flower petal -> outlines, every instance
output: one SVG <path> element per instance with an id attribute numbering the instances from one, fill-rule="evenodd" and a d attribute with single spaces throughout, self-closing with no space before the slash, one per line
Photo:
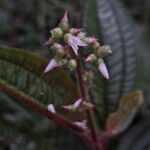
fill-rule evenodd
<path id="1" fill-rule="evenodd" d="M 47 107 L 48 110 L 53 113 L 56 113 L 55 109 L 53 104 L 49 104 Z"/>
<path id="2" fill-rule="evenodd" d="M 71 47 L 76 55 L 78 54 L 78 50 L 79 50 L 78 46 L 87 46 L 87 44 L 83 41 L 82 41 L 80 37 L 75 36 L 71 35 L 68 40 L 68 45 L 71 46 Z"/>
<path id="3" fill-rule="evenodd" d="M 63 108 L 67 110 L 74 110 L 73 105 L 64 105 Z"/>
<path id="4" fill-rule="evenodd" d="M 61 65 L 54 59 L 52 59 L 49 63 L 44 71 L 44 73 L 46 73 L 54 69 L 55 68 L 59 67 Z"/>
<path id="5" fill-rule="evenodd" d="M 81 105 L 82 99 L 81 98 L 77 100 L 76 101 L 73 105 L 75 108 L 79 107 L 80 103 Z"/>
<path id="6" fill-rule="evenodd" d="M 62 19 L 60 20 L 63 21 L 68 22 L 68 14 L 67 10 L 66 10 Z"/>
<path id="7" fill-rule="evenodd" d="M 105 64 L 104 63 L 100 63 L 98 69 L 99 67 L 99 70 L 106 79 L 109 79 L 109 74 Z"/>
<path id="8" fill-rule="evenodd" d="M 50 37 L 44 44 L 44 46 L 48 46 L 52 44 L 52 39 Z"/>
<path id="9" fill-rule="evenodd" d="M 72 122 L 73 124 L 78 126 L 79 127 L 80 127 L 84 130 L 88 129 L 87 128 L 87 124 L 86 126 L 87 122 L 88 121 L 84 120 L 81 122 L 78 121 Z"/>
<path id="10" fill-rule="evenodd" d="M 70 45 L 72 49 L 77 56 L 78 53 L 78 47 L 75 42 L 74 42 L 71 40 L 68 41 L 69 47 Z"/>
<path id="11" fill-rule="evenodd" d="M 81 97 L 80 99 L 76 100 L 74 104 L 68 105 L 64 105 L 63 108 L 67 110 L 73 110 L 77 109 L 80 105 L 82 101 Z"/>
<path id="12" fill-rule="evenodd" d="M 91 56 L 88 56 L 85 60 L 85 62 L 92 63 L 93 60 L 92 60 Z"/>
<path id="13" fill-rule="evenodd" d="M 73 41 L 79 46 L 87 46 L 87 44 L 83 41 L 82 41 L 80 37 L 73 36 Z"/>

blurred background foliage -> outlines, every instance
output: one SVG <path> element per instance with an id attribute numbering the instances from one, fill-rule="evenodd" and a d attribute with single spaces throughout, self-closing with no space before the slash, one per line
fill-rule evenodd
<path id="1" fill-rule="evenodd" d="M 86 1 L 70 0 L 4 0 L 0 0 L 0 45 L 21 48 L 33 51 L 48 57 L 47 48 L 43 47 L 43 43 L 47 40 L 50 34 L 49 30 L 57 25 L 64 12 L 66 8 L 69 12 L 70 23 L 77 27 L 83 24 L 82 20 L 83 20 L 84 9 Z M 150 139 L 150 135 L 149 130 L 150 123 L 148 122 L 141 123 L 141 119 L 138 119 L 142 116 L 142 120 L 146 120 L 143 118 L 150 117 L 149 108 L 150 110 L 150 77 L 149 79 L 150 71 L 150 63 L 149 59 L 150 55 L 150 0 L 120 0 L 134 21 L 134 24 L 136 29 L 136 33 L 135 33 L 138 38 L 137 72 L 136 87 L 144 91 L 144 98 L 145 102 L 140 114 L 136 119 L 138 120 L 132 123 L 137 126 L 130 128 L 126 133 L 125 132 L 122 139 L 122 135 L 117 136 L 110 144 L 110 149 L 115 149 L 116 145 L 118 145 L 118 150 L 134 149 L 137 150 L 147 150 L 150 148 L 150 144 L 145 139 Z M 1 98 L 5 100 L 13 109 L 9 109 L 8 105 L 2 102 L 1 100 L 0 113 L 7 111 L 13 115 L 14 113 L 13 119 L 16 118 L 16 122 L 23 122 L 22 124 L 28 121 L 27 127 L 20 127 L 18 123 L 17 130 L 13 130 L 17 127 L 13 127 L 13 121 L 10 117 L 11 122 L 5 122 L 4 118 L 0 117 L 1 122 L 0 127 L 0 150 L 6 150 L 11 148 L 13 150 L 23 150 L 21 149 L 29 150 L 40 149 L 38 150 L 57 149 L 66 149 L 66 147 L 64 148 L 68 142 L 75 146 L 68 147 L 68 150 L 87 149 L 84 144 L 79 142 L 76 137 L 73 136 L 67 132 L 62 130 L 51 124 L 45 119 L 41 118 L 35 114 L 30 114 L 23 109 L 15 103 L 10 100 L 6 95 L 1 94 Z M 65 137 L 60 137 L 60 135 L 57 135 L 56 130 L 61 132 L 62 135 L 67 134 L 68 138 L 63 142 Z M 28 137 L 26 138 L 21 135 L 17 132 L 18 128 L 21 133 L 26 133 L 26 130 L 28 130 L 29 135 L 23 135 Z M 47 130 L 51 134 L 51 138 L 50 143 L 55 147 L 48 148 L 49 144 L 49 134 L 47 134 Z M 38 121 L 45 122 L 45 126 L 41 125 Z M 127 140 L 132 137 L 132 144 Z M 33 140 L 31 137 L 32 135 L 38 138 Z M 13 111 L 17 108 L 21 113 Z M 133 134 L 139 131 L 135 137 Z M 34 116 L 34 120 L 31 119 L 32 115 Z M 41 138 L 40 135 L 44 135 L 44 138 Z M 120 138 L 122 142 L 118 142 Z M 139 141 L 143 141 L 142 145 Z M 126 148 L 122 147 L 126 144 Z M 6 130 L 6 133 L 1 131 Z M 39 142 L 39 145 L 34 144 Z M 32 126 L 32 129 L 29 127 Z M 34 129 L 34 131 L 30 130 Z M 80 147 L 76 145 L 80 145 Z M 140 128 L 138 127 L 143 126 Z"/>

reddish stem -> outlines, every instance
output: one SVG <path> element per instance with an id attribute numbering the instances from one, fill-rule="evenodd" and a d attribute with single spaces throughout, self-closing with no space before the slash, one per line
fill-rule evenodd
<path id="1" fill-rule="evenodd" d="M 77 65 L 77 74 L 79 82 L 80 90 L 81 94 L 82 102 L 85 101 L 86 101 L 86 95 L 84 82 L 82 74 L 82 69 L 80 63 L 80 57 L 78 57 L 77 59 L 76 57 Z M 95 126 L 90 112 L 89 110 L 86 110 L 87 117 L 88 121 L 91 131 L 93 142 L 96 143 L 98 142 L 96 132 Z"/>

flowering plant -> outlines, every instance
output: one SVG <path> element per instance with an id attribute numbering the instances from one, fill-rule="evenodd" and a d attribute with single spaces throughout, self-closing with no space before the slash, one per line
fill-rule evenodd
<path id="1" fill-rule="evenodd" d="M 16 99 L 19 103 L 28 107 L 32 110 L 52 120 L 62 127 L 69 130 L 78 135 L 94 150 L 106 150 L 107 148 L 109 139 L 124 130 L 139 107 L 142 101 L 141 92 L 137 91 L 128 94 L 123 97 L 116 112 L 104 117 L 106 124 L 104 131 L 98 131 L 93 111 L 97 109 L 97 106 L 90 97 L 88 93 L 88 88 L 94 75 L 92 68 L 93 63 L 99 71 L 105 79 L 109 79 L 109 74 L 103 59 L 112 52 L 111 51 L 109 46 L 101 46 L 98 39 L 93 36 L 89 38 L 83 30 L 83 29 L 71 27 L 68 20 L 67 11 L 66 11 L 58 26 L 51 31 L 51 36 L 44 45 L 50 47 L 50 54 L 52 54 L 52 59 L 48 62 L 44 59 L 31 53 L 17 50 L 17 49 L 0 48 L 0 57 L 2 58 L 0 64 L 0 90 L 4 92 L 8 95 Z M 75 82 L 77 86 L 75 86 L 71 80 L 65 76 L 59 68 L 63 67 L 75 74 L 76 78 Z M 64 98 L 70 100 L 64 102 L 58 106 L 55 102 L 59 100 L 62 102 Z M 55 97 L 57 99 L 50 100 Z"/>
<path id="2" fill-rule="evenodd" d="M 61 67 L 65 67 L 69 69 L 70 71 L 74 71 L 77 75 L 77 78 L 79 85 L 78 84 L 80 96 L 73 104 L 70 104 L 62 106 L 63 109 L 69 112 L 77 112 L 81 113 L 85 112 L 85 116 L 82 120 L 78 120 L 72 121 L 72 124 L 82 130 L 83 130 L 82 136 L 84 135 L 87 142 L 94 143 L 93 145 L 92 143 L 92 148 L 94 144 L 95 149 L 99 149 L 106 146 L 99 143 L 98 135 L 97 135 L 95 127 L 94 121 L 91 114 L 91 110 L 95 108 L 96 106 L 89 101 L 87 101 L 87 97 L 88 97 L 86 90 L 86 84 L 92 80 L 93 74 L 93 70 L 89 70 L 87 71 L 85 67 L 81 66 L 81 64 L 88 65 L 94 63 L 96 64 L 98 69 L 101 73 L 102 75 L 105 79 L 109 79 L 109 74 L 103 59 L 105 57 L 109 54 L 111 53 L 110 47 L 108 46 L 101 46 L 98 39 L 97 38 L 93 36 L 91 37 L 87 37 L 85 32 L 83 32 L 83 29 L 70 27 L 67 14 L 67 11 L 66 11 L 58 26 L 50 31 L 51 32 L 51 36 L 49 39 L 44 45 L 50 47 L 50 53 L 52 53 L 53 57 L 48 64 L 44 71 L 44 73 L 48 73 L 48 72 Z M 49 104 L 47 108 L 50 112 L 55 113 L 57 112 L 54 105 L 53 104 Z M 110 132 L 106 132 L 104 136 L 108 137 L 109 138 L 116 132 L 112 131 L 108 131 Z M 80 48 L 82 48 L 87 48 L 84 50 Z"/>

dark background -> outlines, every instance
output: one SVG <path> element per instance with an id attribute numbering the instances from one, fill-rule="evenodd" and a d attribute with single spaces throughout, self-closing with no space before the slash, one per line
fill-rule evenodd
<path id="1" fill-rule="evenodd" d="M 3 45 L 13 47 L 21 48 L 39 53 L 47 57 L 48 53 L 47 48 L 44 47 L 43 44 L 48 38 L 50 34 L 49 30 L 57 25 L 65 10 L 67 9 L 69 13 L 70 23 L 77 27 L 82 26 L 82 21 L 84 5 L 85 4 L 83 0 L 79 1 L 79 0 L 23 0 L 0 0 L 0 45 Z M 139 81 L 137 86 L 144 91 L 145 107 L 150 107 L 150 60 L 149 62 L 150 56 L 150 0 L 119 0 L 124 6 L 129 14 L 132 18 L 134 22 L 138 38 L 138 57 L 137 57 L 139 64 L 138 68 L 137 77 Z M 147 109 L 143 109 L 145 116 L 150 114 L 147 113 Z"/>

